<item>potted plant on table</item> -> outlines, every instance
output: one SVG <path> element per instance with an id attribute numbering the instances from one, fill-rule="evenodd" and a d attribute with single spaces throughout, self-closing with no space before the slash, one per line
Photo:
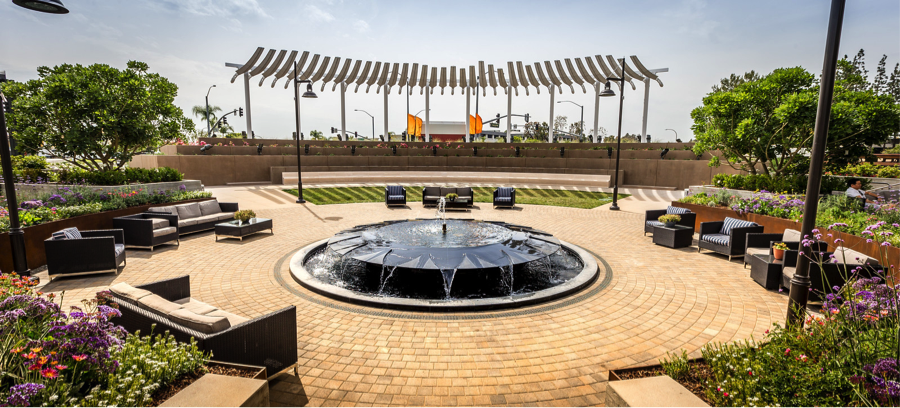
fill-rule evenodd
<path id="1" fill-rule="evenodd" d="M 677 222 L 681 220 L 680 216 L 676 214 L 666 214 L 659 217 L 657 221 L 664 223 L 665 227 L 670 228 L 674 227 Z"/>
<path id="2" fill-rule="evenodd" d="M 247 222 L 251 219 L 256 217 L 255 211 L 247 209 L 249 210 L 239 210 L 234 213 L 234 218 L 242 224 Z"/>
<path id="3" fill-rule="evenodd" d="M 784 256 L 784 252 L 789 249 L 789 248 L 786 243 L 782 242 L 778 242 L 773 245 L 773 254 L 776 260 L 783 260 Z"/>
<path id="4" fill-rule="evenodd" d="M 451 202 L 455 201 L 458 197 L 458 194 L 454 193 L 450 193 L 446 195 L 446 197 L 447 201 L 451 201 Z"/>

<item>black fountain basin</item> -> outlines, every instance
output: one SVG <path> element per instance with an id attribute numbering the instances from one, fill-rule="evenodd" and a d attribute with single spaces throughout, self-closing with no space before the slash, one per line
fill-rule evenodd
<path id="1" fill-rule="evenodd" d="M 592 256 L 576 246 L 562 242 L 548 233 L 523 226 L 504 223 L 454 219 L 446 221 L 446 232 L 442 220 L 421 219 L 385 222 L 358 226 L 303 248 L 290 260 L 293 279 L 315 292 L 348 302 L 394 309 L 444 311 L 496 309 L 523 306 L 558 298 L 579 290 L 596 280 L 598 268 Z"/>

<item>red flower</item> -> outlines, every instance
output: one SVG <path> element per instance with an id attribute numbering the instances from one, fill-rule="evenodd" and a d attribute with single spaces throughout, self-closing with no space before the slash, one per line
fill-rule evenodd
<path id="1" fill-rule="evenodd" d="M 39 370 L 41 367 L 42 366 L 38 364 L 34 364 L 29 367 L 29 370 Z"/>
<path id="2" fill-rule="evenodd" d="M 67 369 L 68 367 L 64 365 L 56 365 L 55 367 L 56 369 L 61 371 Z"/>
<path id="3" fill-rule="evenodd" d="M 58 371 L 52 368 L 48 368 L 41 371 L 41 374 L 43 377 L 52 379 L 58 377 Z"/>
<path id="4" fill-rule="evenodd" d="M 88 357 L 86 355 L 82 354 L 78 355 L 73 355 L 72 357 L 75 361 L 79 362 L 84 360 Z"/>

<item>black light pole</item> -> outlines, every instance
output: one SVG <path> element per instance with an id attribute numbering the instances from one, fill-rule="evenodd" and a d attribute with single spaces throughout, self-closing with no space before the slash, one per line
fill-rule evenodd
<path id="1" fill-rule="evenodd" d="M 605 88 L 600 94 L 600 96 L 605 97 L 613 96 L 616 94 L 611 90 L 610 81 L 619 81 L 620 89 L 620 102 L 618 128 L 616 154 L 616 161 L 614 177 L 614 182 L 613 201 L 609 210 L 618 211 L 619 209 L 617 203 L 619 167 L 620 161 L 620 154 L 621 136 L 623 112 L 625 81 L 624 75 L 625 69 L 625 58 L 621 58 L 622 70 L 622 78 L 607 78 L 607 82 Z"/>
<path id="2" fill-rule="evenodd" d="M 317 96 L 312 89 L 311 81 L 307 80 L 299 80 L 298 77 L 300 75 L 296 61 L 294 61 L 294 78 L 293 76 L 295 95 L 295 122 L 296 132 L 298 136 L 297 143 L 298 186 L 298 198 L 295 203 L 303 203 L 307 202 L 303 198 L 302 174 L 300 144 L 301 139 L 300 126 L 300 102 L 299 87 L 300 83 L 308 83 L 307 90 L 303 95 L 304 98 L 317 98 Z"/>
<path id="3" fill-rule="evenodd" d="M 375 133 L 374 132 L 374 116 L 367 112 L 368 111 L 358 109 L 354 109 L 354 111 L 362 112 L 366 114 L 371 117 L 372 123 L 372 139 L 374 140 Z"/>
<path id="4" fill-rule="evenodd" d="M 0 165 L 3 170 L 10 226 L 9 234 L 14 272 L 22 276 L 30 276 L 30 270 L 28 269 L 24 239 L 24 233 L 19 222 L 18 213 L 18 204 L 15 191 L 15 177 L 12 170 L 9 136 L 6 124 L 5 111 L 4 107 L 6 100 L 5 96 L 0 91 Z M 13 3 L 30 10 L 53 14 L 67 14 L 69 11 L 60 0 L 13 0 Z"/>
<path id="5" fill-rule="evenodd" d="M 812 230 L 815 226 L 822 171 L 831 111 L 835 77 L 845 4 L 845 0 L 832 0 L 825 48 L 825 52 L 815 126 L 813 143 L 810 159 L 810 167 L 800 236 L 809 237 L 814 241 Z M 802 255 L 798 257 L 796 269 L 791 281 L 787 314 L 787 325 L 803 325 L 811 282 L 809 275 L 810 259 L 812 248 L 801 246 Z"/>
<path id="6" fill-rule="evenodd" d="M 210 115 L 209 109 L 208 96 L 211 91 L 211 88 L 216 87 L 215 83 L 214 85 L 209 86 L 205 99 L 206 106 L 206 110 L 205 114 L 208 127 L 208 136 L 211 132 Z"/>

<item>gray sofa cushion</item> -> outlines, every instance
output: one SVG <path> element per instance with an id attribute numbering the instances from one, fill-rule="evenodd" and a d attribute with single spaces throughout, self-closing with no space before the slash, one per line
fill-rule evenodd
<path id="1" fill-rule="evenodd" d="M 198 224 L 198 221 L 195 217 L 195 219 L 190 219 L 184 220 L 186 219 L 180 219 L 178 223 L 178 227 L 181 228 Z"/>
<path id="2" fill-rule="evenodd" d="M 200 209 L 199 203 L 191 203 L 187 204 L 177 205 L 175 207 L 178 213 L 180 220 L 182 220 L 200 217 L 202 215 Z"/>
<path id="3" fill-rule="evenodd" d="M 226 212 L 217 214 L 218 221 L 224 221 L 233 220 L 234 218 L 234 212 Z"/>
<path id="4" fill-rule="evenodd" d="M 109 291 L 115 295 L 121 298 L 132 301 L 135 305 L 139 299 L 153 294 L 152 292 L 142 289 L 136 288 L 126 283 L 122 282 L 109 287 Z"/>
<path id="5" fill-rule="evenodd" d="M 220 213 L 221 209 L 217 200 L 210 200 L 208 201 L 200 202 L 199 205 L 201 215 L 208 215 Z"/>
<path id="6" fill-rule="evenodd" d="M 211 222 L 215 222 L 219 220 L 219 214 L 217 213 L 218 214 L 204 215 L 196 218 L 197 223 L 199 224 L 203 224 Z"/>
<path id="7" fill-rule="evenodd" d="M 125 252 L 125 245 L 123 244 L 114 244 L 114 252 L 116 257 L 120 256 L 121 254 Z"/>
<path id="8" fill-rule="evenodd" d="M 176 206 L 164 206 L 162 207 L 152 207 L 148 208 L 148 212 L 157 212 L 168 213 L 168 214 L 177 216 L 179 215 L 175 207 Z"/>
<path id="9" fill-rule="evenodd" d="M 162 236 L 176 233 L 177 231 L 176 227 L 165 227 L 167 228 L 162 228 L 153 230 L 153 237 L 158 237 Z"/>
<path id="10" fill-rule="evenodd" d="M 154 294 L 150 294 L 141 298 L 137 301 L 139 306 L 146 310 L 156 312 L 165 315 L 167 315 L 174 311 L 182 308 L 182 306 L 172 302 L 170 302 L 159 296 Z"/>
<path id="11" fill-rule="evenodd" d="M 177 300 L 174 303 L 182 305 L 183 308 L 192 312 L 200 314 L 205 314 L 213 311 L 217 309 L 217 308 L 192 298 L 187 298 L 183 299 Z"/>
<path id="12" fill-rule="evenodd" d="M 783 233 L 783 242 L 801 242 L 801 232 L 796 230 L 790 229 L 785 229 Z"/>
<path id="13" fill-rule="evenodd" d="M 423 194 L 426 198 L 429 197 L 436 197 L 441 196 L 441 188 L 439 187 L 425 187 Z"/>
<path id="14" fill-rule="evenodd" d="M 871 264 L 878 264 L 878 261 L 860 252 L 839 246 L 834 251 L 834 261 L 832 262 L 842 264 L 861 265 L 866 263 Z"/>
<path id="15" fill-rule="evenodd" d="M 241 323 L 248 321 L 250 319 L 224 311 L 220 309 L 216 309 L 216 310 L 206 313 L 205 316 L 218 317 L 222 317 L 226 318 L 231 326 L 235 326 Z"/>
<path id="16" fill-rule="evenodd" d="M 216 316 L 210 316 L 196 313 L 183 308 L 175 310 L 167 315 L 170 320 L 189 328 L 205 334 L 220 332 L 230 327 L 230 323 L 226 317 Z"/>
<path id="17" fill-rule="evenodd" d="M 170 226 L 168 220 L 159 218 L 149 218 L 152 222 L 152 227 L 154 230 L 159 229 L 166 228 Z"/>

